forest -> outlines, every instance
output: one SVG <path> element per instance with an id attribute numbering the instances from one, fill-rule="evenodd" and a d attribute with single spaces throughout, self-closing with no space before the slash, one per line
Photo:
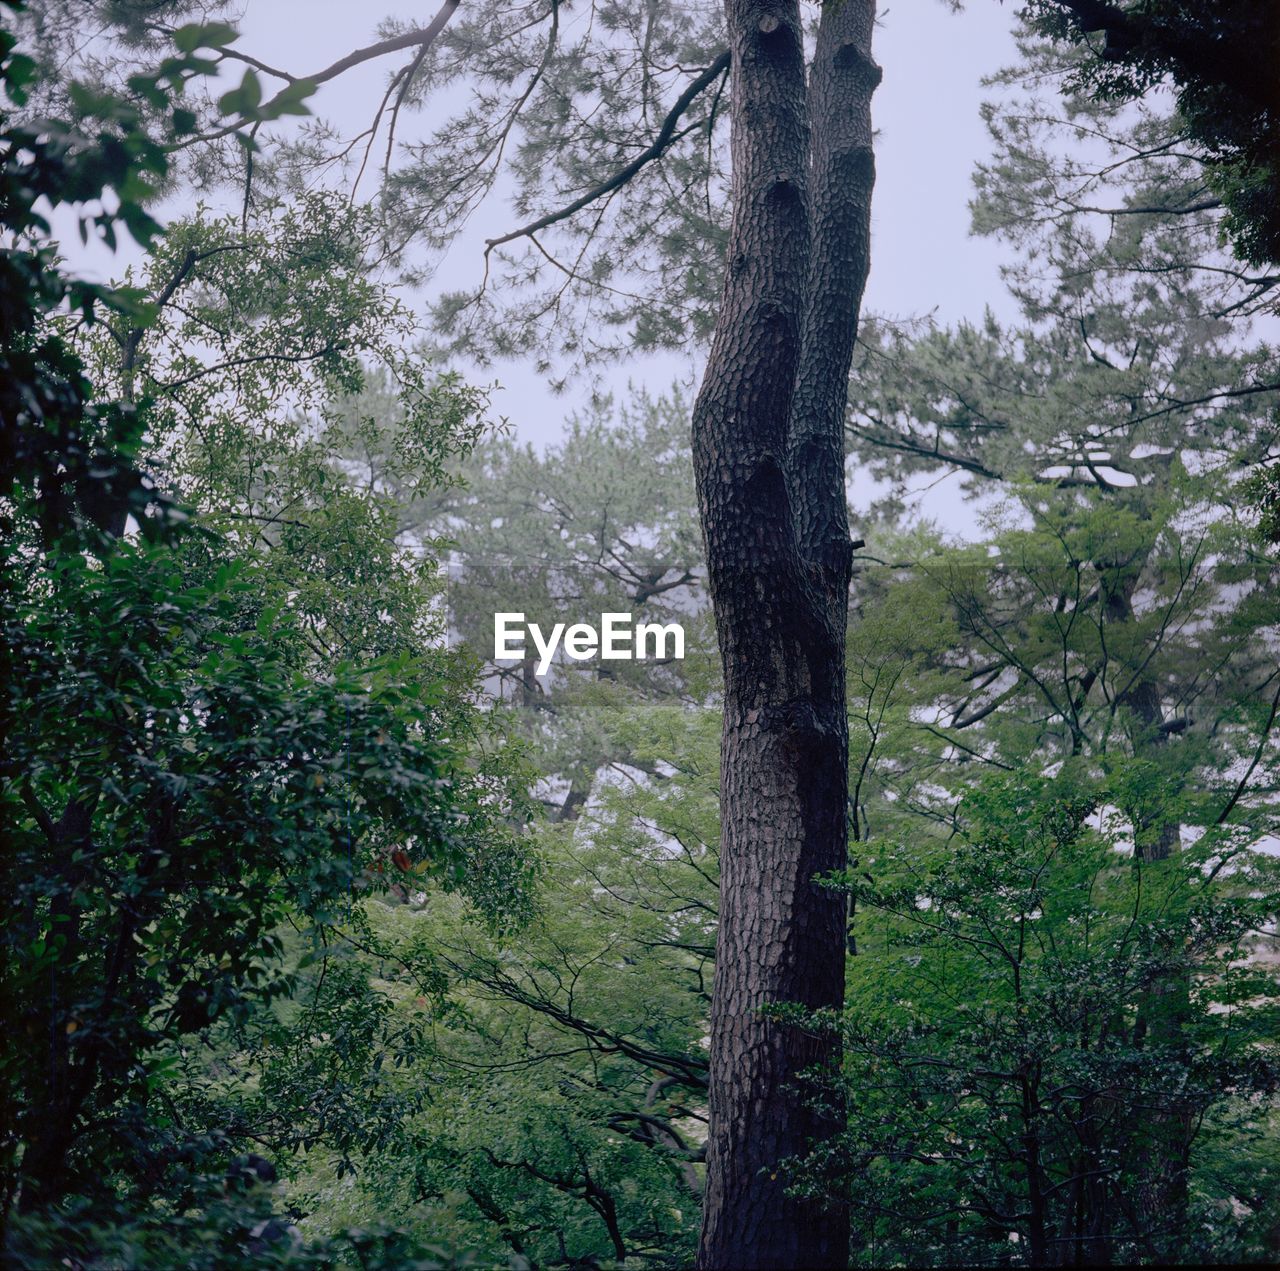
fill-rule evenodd
<path id="1" fill-rule="evenodd" d="M 1277 1264 L 1280 1233 L 1280 13 L 1273 0 L 900 0 L 900 15 L 869 0 L 456 0 L 321 7 L 290 0 L 0 0 L 0 1021 L 0 1259 L 18 1271 L 623 1270 Z M 944 27 L 963 60 L 981 19 L 1008 33 L 1008 63 L 974 84 L 985 144 L 952 202 L 999 261 L 999 284 L 962 319 L 864 305 L 869 275 L 887 297 L 876 174 L 912 137 L 875 115 L 881 81 L 908 84 L 925 119 L 951 110 L 908 55 L 876 56 L 883 22 Z M 311 25 L 340 53 L 309 61 Z"/>

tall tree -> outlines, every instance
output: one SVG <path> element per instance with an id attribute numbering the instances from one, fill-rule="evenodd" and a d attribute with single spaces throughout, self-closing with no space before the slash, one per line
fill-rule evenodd
<path id="1" fill-rule="evenodd" d="M 808 84 L 800 6 L 729 0 L 726 11 L 731 56 L 733 204 L 724 290 L 712 348 L 693 418 L 694 463 L 723 671 L 721 909 L 712 1010 L 708 1171 L 700 1267 L 841 1267 L 847 1262 L 848 1216 L 840 1203 L 818 1203 L 789 1195 L 782 1164 L 838 1131 L 838 1118 L 814 1105 L 802 1092 L 806 1073 L 839 1063 L 833 1041 L 776 1018 L 768 1009 L 787 1003 L 838 1010 L 844 991 L 844 909 L 839 897 L 818 887 L 815 877 L 840 868 L 846 857 L 847 726 L 844 685 L 844 647 L 852 551 L 847 524 L 842 441 L 845 389 L 868 258 L 869 209 L 873 174 L 869 101 L 880 77 L 870 52 L 873 4 L 852 0 L 823 8 Z"/>
<path id="2" fill-rule="evenodd" d="M 1135 869 L 1171 873 L 1206 821 L 1189 792 L 1206 799 L 1208 827 L 1235 823 L 1265 787 L 1274 744 L 1274 660 L 1264 651 L 1271 579 L 1237 513 L 1240 468 L 1265 461 L 1274 448 L 1275 356 L 1250 338 L 1248 318 L 1273 284 L 1222 253 L 1216 231 L 1220 210 L 1204 206 L 1204 166 L 1179 143 L 1179 121 L 1145 102 L 1138 108 L 1075 97 L 1060 119 L 1050 103 L 1021 99 L 988 108 L 997 154 L 979 172 L 978 225 L 1016 239 L 1024 258 L 1008 272 L 1026 324 L 1007 331 L 990 318 L 980 327 L 870 340 L 850 407 L 853 442 L 881 475 L 957 471 L 973 492 L 996 491 L 1018 517 L 955 569 L 931 575 L 954 603 L 959 629 L 947 643 L 947 658 L 973 638 L 965 681 L 933 698 L 930 737 L 956 741 L 958 759 L 1010 766 L 1077 761 L 1133 776 L 1116 802 L 1131 816 Z M 1186 1102 L 1168 1095 L 1120 1118 L 1126 1143 L 1142 1146 L 1126 1169 L 1094 1170 L 1092 1184 L 1122 1193 L 1140 1255 L 1161 1261 L 1183 1255 L 1188 1231 L 1190 1155 L 1199 1122 L 1188 1086 Z M 1152 1072 L 1161 1053 L 1180 1064 L 1196 1053 L 1194 977 L 1173 957 L 1142 987 L 1130 1033 Z M 1076 1205 L 1077 1231 L 1084 1220 L 1118 1240 L 1115 1206 L 1097 1194 Z M 1208 599 L 1218 616 L 1184 648 L 1177 614 Z M 1042 81 L 1071 64 L 1058 48 L 1027 44 L 1028 64 Z"/>

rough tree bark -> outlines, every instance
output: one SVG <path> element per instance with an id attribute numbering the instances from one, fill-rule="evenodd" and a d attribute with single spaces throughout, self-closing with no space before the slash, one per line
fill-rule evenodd
<path id="1" fill-rule="evenodd" d="M 842 1204 L 788 1198 L 785 1162 L 840 1130 L 838 1119 L 813 1107 L 803 1092 L 803 1073 L 839 1064 L 837 1040 L 770 1018 L 764 1008 L 783 1003 L 838 1009 L 844 992 L 844 901 L 813 879 L 846 863 L 847 735 L 844 648 L 851 555 L 844 480 L 843 425 L 847 379 L 867 266 L 873 168 L 869 104 L 880 75 L 870 56 L 874 0 L 830 0 L 821 12 L 813 67 L 807 84 L 802 19 L 798 3 L 726 0 L 732 79 L 733 216 L 722 305 L 692 428 L 700 510 L 723 669 L 721 904 L 711 1028 L 708 1178 L 698 1265 L 702 1268 L 839 1268 L 847 1265 L 848 1213 Z"/>

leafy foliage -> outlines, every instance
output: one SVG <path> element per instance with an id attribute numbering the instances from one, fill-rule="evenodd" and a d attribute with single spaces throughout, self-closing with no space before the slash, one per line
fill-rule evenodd
<path id="1" fill-rule="evenodd" d="M 181 1131 L 162 1116 L 157 1128 L 141 1117 L 178 1040 L 286 991 L 278 930 L 290 912 L 330 918 L 370 884 L 370 872 L 394 853 L 456 882 L 462 873 L 462 848 L 444 794 L 455 759 L 424 727 L 433 689 L 412 683 L 403 664 L 343 670 L 317 682 L 289 666 L 290 619 L 264 610 L 246 627 L 246 599 L 258 591 L 253 571 L 223 565 L 206 578 L 183 577 L 168 551 L 125 547 L 95 570 L 76 555 L 61 559 L 24 603 L 6 612 L 5 631 L 18 671 L 8 688 L 34 727 L 16 727 L 6 741 L 6 820 L 17 827 L 6 863 L 6 884 L 14 903 L 4 928 L 9 964 L 5 995 L 14 1016 L 41 1022 L 5 1061 L 6 1103 L 18 1111 L 8 1170 L 21 1169 L 24 1207 L 87 1188 L 117 1170 L 154 1181 Z"/>
<path id="2" fill-rule="evenodd" d="M 423 894 L 401 909 L 366 908 L 368 928 L 353 937 L 380 970 L 368 993 L 333 975 L 354 954 L 350 938 L 332 937 L 326 970 L 306 973 L 318 1008 L 261 1037 L 252 1063 L 273 1091 L 261 1114 L 298 1098 L 351 1099 L 343 1124 L 361 1126 L 363 1154 L 325 1134 L 313 1139 L 290 1195 L 324 1229 L 392 1211 L 426 1239 L 440 1233 L 483 1258 L 613 1260 L 639 1255 L 660 1265 L 684 1265 L 697 1229 L 706 1056 L 702 1036 L 714 927 L 718 717 L 685 704 L 708 693 L 706 655 L 672 666 L 626 666 L 608 678 L 573 667 L 501 690 L 512 725 L 543 778 L 539 791 L 552 818 L 534 831 L 543 869 L 536 918 L 518 933 L 494 933 L 445 896 Z M 483 445 L 462 465 L 470 483 L 405 509 L 427 534 L 448 526 L 460 547 L 448 594 L 455 624 L 464 634 L 473 622 L 489 644 L 496 582 L 540 616 L 545 605 L 584 602 L 654 615 L 668 598 L 688 591 L 690 501 L 674 404 L 640 402 L 622 428 L 581 428 L 563 448 L 539 457 L 501 440 Z M 315 1031 L 334 1036 L 336 1016 L 386 1059 L 375 1071 L 342 1060 L 317 1080 Z M 624 498 L 609 479 L 619 462 L 645 475 Z M 295 1111 L 282 1119 L 294 1127 L 311 1123 Z M 646 557 L 622 546 L 647 543 Z"/>
<path id="3" fill-rule="evenodd" d="M 427 488 L 477 433 L 481 397 L 424 369 L 407 350 L 413 324 L 364 266 L 351 223 L 322 201 L 250 230 L 200 218 L 154 247 L 148 279 L 121 291 L 82 287 L 59 274 L 33 199 L 84 201 L 112 183 L 129 227 L 153 241 L 157 230 L 141 210 L 166 166 L 132 106 L 86 92 L 80 104 L 130 141 L 94 138 L 106 161 L 59 124 L 12 132 L 16 199 L 13 229 L 33 242 L 11 256 L 20 323 L 8 387 L 24 407 L 7 415 L 18 452 L 1 574 L 4 874 L 12 904 L 1 927 L 5 1017 L 30 1021 L 4 1048 L 2 1172 L 7 1251 L 20 1259 L 170 1259 L 222 1266 L 226 1258 L 309 1266 L 341 1257 L 441 1260 L 395 1236 L 352 1236 L 327 1249 L 301 1250 L 296 1231 L 255 1183 L 275 1179 L 275 1166 L 244 1150 L 257 1137 L 209 1097 L 213 1072 L 192 1065 L 283 1010 L 324 931 L 362 923 L 362 906 L 430 884 L 463 891 L 496 928 L 516 922 L 530 863 L 518 841 L 520 772 L 495 751 L 485 754 L 466 663 L 428 644 L 439 637 L 431 561 L 400 547 L 376 480 L 361 493 L 339 457 L 365 425 L 351 410 L 374 356 L 398 377 L 405 444 L 399 476 Z M 181 54 L 128 87 L 155 108 L 210 62 L 193 54 L 234 38 L 229 27 L 181 28 L 173 35 Z M 180 499 L 196 528 L 152 542 L 127 534 L 127 513 L 144 523 L 153 504 L 174 524 Z M 113 306 L 99 321 L 72 324 L 55 310 L 65 298 Z M 33 62 L 12 58 L 10 84 L 29 76 Z M 116 209 L 93 222 L 110 238 Z M 128 422 L 128 432 L 102 431 L 105 419 Z M 291 534 L 271 535 L 288 509 Z M 57 398 L 58 414 L 28 408 Z"/>
<path id="4" fill-rule="evenodd" d="M 718 139 L 720 26 L 711 8 L 596 6 L 590 25 L 555 3 L 462 13 L 392 77 L 378 127 L 448 106 L 438 130 L 387 152 L 382 203 L 372 209 L 314 179 L 345 161 L 319 121 L 268 147 L 265 126 L 303 109 L 313 83 L 255 64 L 207 93 L 200 78 L 237 58 L 227 25 L 189 25 L 197 5 L 94 3 L 108 40 L 79 57 L 92 89 L 39 78 L 67 55 L 81 6 L 23 15 L 28 55 L 7 38 L 5 333 L 6 544 L 0 580 L 0 810 L 5 828 L 2 1004 L 11 1028 L 0 1061 L 6 1257 L 20 1266 L 687 1266 L 699 1223 L 717 890 L 719 704 L 681 398 L 599 404 L 542 454 L 485 431 L 486 396 L 423 354 L 423 330 L 396 289 L 484 197 L 514 181 L 513 226 L 548 223 L 494 245 L 487 290 L 438 300 L 433 338 L 478 357 L 532 352 L 546 369 L 708 331 L 727 204 Z M 858 1264 L 1009 1265 L 1130 1260 L 1274 1261 L 1280 1209 L 1276 1152 L 1275 571 L 1241 495 L 1268 496 L 1280 376 L 1248 319 L 1272 306 L 1276 280 L 1227 252 L 1269 177 L 1253 84 L 1195 88 L 1172 41 L 1221 17 L 1153 3 L 1122 10 L 1141 37 L 1106 57 L 1028 36 L 987 113 L 995 151 L 979 171 L 974 224 L 1017 249 L 1008 273 L 1021 321 L 865 328 L 847 416 L 853 457 L 882 481 L 857 569 L 847 656 L 851 754 L 849 866 L 826 882 L 847 894 L 851 990 L 845 1012 L 791 1022 L 841 1034 L 846 1136 L 790 1168 L 793 1187 L 855 1200 Z M 684 663 L 558 664 L 549 676 L 488 659 L 495 609 L 545 621 L 612 611 L 687 626 Z M 110 240 L 118 221 L 149 244 L 146 264 L 113 290 L 68 278 L 38 217 L 40 198 L 78 205 L 86 230 Z M 147 211 L 163 182 L 241 178 L 234 215 L 202 207 L 158 236 Z M 911 517 L 911 484 L 957 473 L 974 516 L 960 542 Z M 1078 37 L 1061 3 L 1032 11 L 1040 35 Z M 1180 117 L 1145 90 L 1166 76 L 1183 87 Z M 626 193 L 609 182 L 659 135 Z M 1066 80 L 1063 109 L 1048 106 L 1036 84 Z"/>
<path id="5" fill-rule="evenodd" d="M 1163 1122 L 1201 1124 L 1211 1111 L 1245 1141 L 1266 1134 L 1278 1059 L 1272 1039 L 1277 987 L 1258 937 L 1276 899 L 1276 861 L 1248 850 L 1237 833 L 1211 830 L 1174 859 L 1147 866 L 1118 852 L 1116 803 L 1127 800 L 1136 773 L 1125 764 L 1100 784 L 1075 767 L 1048 779 L 1017 772 L 985 781 L 961 804 L 958 837 L 945 844 L 882 842 L 846 880 L 859 909 L 859 949 L 844 1028 L 851 1117 L 845 1158 L 861 1223 L 860 1262 L 879 1266 L 887 1255 L 920 1264 L 1030 1264 L 1133 1262 L 1164 1256 L 1174 1215 L 1147 1213 L 1143 1192 L 1149 1155 L 1164 1151 Z M 1198 1220 L 1171 1234 L 1184 1260 L 1266 1259 L 1268 1218 L 1257 1210 L 1232 1233 L 1230 1195 L 1239 1194 L 1244 1177 L 1202 1168 L 1222 1149 L 1221 1138 L 1201 1136 L 1190 1161 Z"/>
<path id="6" fill-rule="evenodd" d="M 255 58 L 231 98 L 198 102 L 198 129 L 181 154 L 183 169 L 207 189 L 235 187 L 245 200 L 279 198 L 339 180 L 355 195 L 379 187 L 378 246 L 416 281 L 424 282 L 483 202 L 499 199 L 506 207 L 486 246 L 484 279 L 431 299 L 433 333 L 440 347 L 478 362 L 518 355 L 559 379 L 635 348 L 675 348 L 710 337 L 718 297 L 727 221 L 726 87 L 728 62 L 719 7 L 604 3 L 585 22 L 558 0 L 523 0 L 508 8 L 444 5 L 436 19 L 372 16 L 377 34 L 346 67 L 376 56 L 396 59 L 359 130 L 346 119 L 315 119 L 295 128 L 257 127 L 257 118 L 316 75 L 311 67 L 273 66 Z M 48 62 L 82 66 L 87 77 L 110 86 L 188 12 L 187 1 L 92 0 L 101 39 L 87 51 L 74 37 L 84 6 L 47 3 L 37 25 Z M 256 111 L 231 125 L 217 113 L 249 106 L 260 95 Z M 251 162 L 237 137 L 255 141 Z"/>
<path id="7" fill-rule="evenodd" d="M 24 106 L 38 71 L 34 60 L 18 50 L 8 22 L 0 30 L 0 73 L 11 109 L 6 111 L 0 149 L 4 162 L 0 199 L 4 229 L 14 242 L 0 261 L 0 467 L 5 475 L 0 497 L 35 500 L 46 537 L 56 536 L 78 520 L 101 530 L 116 528 L 123 514 L 135 511 L 142 522 L 161 504 L 134 462 L 143 426 L 127 402 L 97 402 L 80 358 L 49 317 L 65 306 L 89 323 L 101 309 L 115 307 L 140 317 L 135 296 L 69 278 L 58 266 L 42 206 L 80 205 L 79 226 L 82 239 L 92 232 L 114 248 L 119 222 L 141 243 L 150 242 L 159 228 L 145 208 L 168 170 L 164 149 L 141 129 L 138 109 L 120 98 L 77 90 L 84 121 L 80 126 L 56 119 L 12 120 L 11 108 Z M 194 28 L 184 54 L 166 59 L 157 72 L 133 76 L 133 87 L 164 107 L 181 94 L 189 78 L 206 72 L 213 63 L 199 52 L 217 35 Z M 109 190 L 116 197 L 112 210 L 91 210 Z M 13 13 L 24 6 L 7 0 L 4 7 Z"/>

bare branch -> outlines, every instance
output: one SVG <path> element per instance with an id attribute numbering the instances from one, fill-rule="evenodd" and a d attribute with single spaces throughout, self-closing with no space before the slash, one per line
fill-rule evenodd
<path id="1" fill-rule="evenodd" d="M 318 360 L 338 351 L 342 345 L 334 343 L 309 352 L 298 354 L 264 354 L 239 357 L 209 366 L 203 366 L 199 370 L 174 381 L 157 381 L 157 387 L 167 391 L 173 391 L 213 374 L 243 366 L 267 363 L 302 364 Z"/>
<path id="2" fill-rule="evenodd" d="M 1280 710 L 1280 689 L 1278 689 L 1272 701 L 1269 714 L 1252 761 L 1217 819 L 1218 826 L 1226 823 L 1246 788 L 1260 762 L 1273 727 Z"/>
<path id="3" fill-rule="evenodd" d="M 320 72 L 302 78 L 316 84 L 324 83 L 360 64 L 394 52 L 413 47 L 430 47 L 451 19 L 459 6 L 461 0 L 445 0 L 437 14 L 428 25 L 356 50 L 335 62 Z"/>

